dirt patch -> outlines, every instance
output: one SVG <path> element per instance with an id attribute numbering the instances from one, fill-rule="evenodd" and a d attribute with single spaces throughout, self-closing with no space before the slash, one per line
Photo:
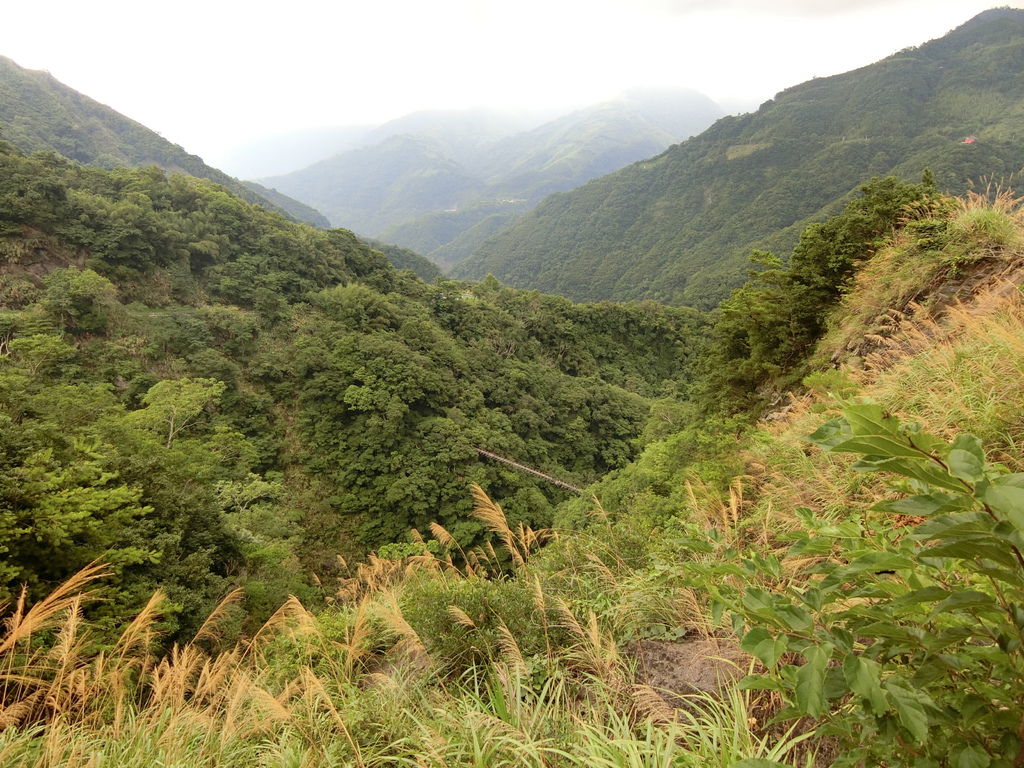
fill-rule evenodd
<path id="1" fill-rule="evenodd" d="M 648 685 L 662 694 L 668 704 L 678 707 L 683 704 L 685 696 L 700 692 L 716 694 L 725 686 L 742 678 L 748 672 L 750 657 L 731 641 L 714 638 L 673 642 L 653 640 L 633 641 L 623 648 L 626 657 L 636 661 L 638 682 Z"/>
<path id="2" fill-rule="evenodd" d="M 47 236 L 40 231 L 26 228 L 21 237 L 0 238 L 0 275 L 9 275 L 13 277 L 26 279 L 38 287 L 42 285 L 44 276 L 55 269 L 73 266 L 83 268 L 87 255 L 84 251 L 72 253 L 59 245 L 55 239 Z"/>
<path id="3" fill-rule="evenodd" d="M 944 321 L 953 309 L 973 310 L 976 306 L 989 304 L 995 299 L 1008 295 L 1024 282 L 1024 255 L 1013 251 L 1000 258 L 984 259 L 957 274 L 945 270 L 934 278 L 929 285 L 912 295 L 903 298 L 898 305 L 876 318 L 869 325 L 869 332 L 862 338 L 853 340 L 832 355 L 831 362 L 836 365 L 844 363 L 859 367 L 885 368 L 885 358 L 898 357 L 901 350 L 900 336 L 906 328 L 912 327 L 917 335 L 934 336 L 943 332 Z M 904 353 L 912 352 L 910 341 L 902 345 Z"/>

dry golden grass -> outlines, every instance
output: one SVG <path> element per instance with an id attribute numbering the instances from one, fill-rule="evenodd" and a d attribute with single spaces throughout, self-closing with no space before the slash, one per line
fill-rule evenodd
<path id="1" fill-rule="evenodd" d="M 859 388 L 858 396 L 874 399 L 903 420 L 921 423 L 926 430 L 951 439 L 960 432 L 974 432 L 993 449 L 993 457 L 1017 470 L 1024 469 L 1024 306 L 1019 285 L 1024 281 L 1023 237 L 995 234 L 974 272 L 949 278 L 938 256 L 931 260 L 908 251 L 907 237 L 881 252 L 863 269 L 838 316 L 838 324 L 821 343 L 819 359 L 841 357 L 840 350 L 860 352 L 843 371 Z M 784 417 L 764 426 L 745 456 L 754 499 L 742 524 L 755 529 L 758 546 L 772 550 L 783 533 L 803 525 L 797 511 L 806 508 L 817 519 L 843 520 L 870 507 L 891 493 L 881 477 L 850 472 L 852 458 L 819 451 L 804 440 L 840 403 L 825 393 L 797 400 Z M 989 190 L 987 194 L 970 195 L 959 203 L 952 216 L 974 215 L 974 223 L 987 221 L 977 213 L 993 212 L 1012 222 L 1018 236 L 1024 229 L 1020 199 L 1005 191 Z M 726 521 L 725 501 L 716 503 L 698 491 L 690 495 L 703 507 L 703 519 L 717 527 Z M 783 562 L 784 573 L 796 579 L 814 560 L 803 558 Z M 897 310 L 890 310 L 894 296 L 911 297 Z M 922 269 L 935 278 L 922 293 Z M 882 331 L 864 335 L 865 326 Z M 911 271 L 900 274 L 905 261 Z M 907 292 L 899 281 L 907 280 Z"/>

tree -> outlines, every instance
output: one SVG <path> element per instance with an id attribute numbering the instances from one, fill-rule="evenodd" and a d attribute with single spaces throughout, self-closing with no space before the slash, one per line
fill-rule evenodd
<path id="1" fill-rule="evenodd" d="M 179 380 L 167 380 L 161 381 L 151 387 L 143 398 L 144 409 L 133 412 L 132 417 L 137 424 L 166 434 L 166 447 L 170 448 L 176 436 L 195 421 L 204 410 L 222 395 L 226 387 L 225 383 L 212 379 L 200 378 L 194 379 L 184 378 Z"/>
<path id="2" fill-rule="evenodd" d="M 44 280 L 46 291 L 42 306 L 56 321 L 61 329 L 81 333 L 95 333 L 105 330 L 118 306 L 116 288 L 109 280 L 90 269 L 81 270 L 70 268 L 55 270 L 48 274 Z"/>

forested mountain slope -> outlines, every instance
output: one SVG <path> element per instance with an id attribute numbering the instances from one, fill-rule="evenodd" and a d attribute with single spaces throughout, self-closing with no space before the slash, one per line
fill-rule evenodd
<path id="1" fill-rule="evenodd" d="M 354 149 L 315 164 L 306 169 L 285 176 L 262 179 L 261 183 L 300 199 L 324 211 L 334 226 L 344 226 L 362 235 L 375 237 L 395 223 L 433 211 L 456 207 L 460 200 L 476 195 L 482 188 L 482 182 L 473 172 L 447 154 L 441 144 L 432 138 L 406 134 L 389 137 L 377 144 Z"/>
<path id="2" fill-rule="evenodd" d="M 530 128 L 512 131 L 509 115 L 482 111 L 426 113 L 418 113 L 382 126 L 363 140 L 367 144 L 290 174 L 260 181 L 319 208 L 337 225 L 430 255 L 492 215 L 505 222 L 531 208 L 546 195 L 571 188 L 657 151 L 706 127 L 723 112 L 710 99 L 692 91 L 636 91 Z M 445 265 L 460 258 L 451 248 L 444 257 Z"/>
<path id="3" fill-rule="evenodd" d="M 986 12 L 940 39 L 845 74 L 810 81 L 781 93 L 752 114 L 724 118 L 704 133 L 661 154 L 563 195 L 553 196 L 513 226 L 488 239 L 454 273 L 473 279 L 489 273 L 510 284 L 588 300 L 646 298 L 706 307 L 715 305 L 742 281 L 748 253 L 754 247 L 789 249 L 806 220 L 819 218 L 867 177 L 892 173 L 916 179 L 929 166 L 942 189 L 961 191 L 980 177 L 1005 178 L 1020 170 L 1024 146 L 1024 11 L 999 10 Z"/>
<path id="4" fill-rule="evenodd" d="M 1024 750 L 1024 198 L 997 184 L 956 198 L 944 193 L 930 170 L 917 181 L 866 177 L 828 219 L 805 226 L 786 255 L 754 254 L 760 269 L 710 313 L 651 302 L 583 304 L 485 281 L 423 283 L 344 230 L 319 230 L 245 202 L 208 180 L 150 168 L 105 170 L 0 144 L 0 764 L 42 768 L 323 766 L 464 768 L 1019 768 Z"/>
<path id="5" fill-rule="evenodd" d="M 443 274 L 436 264 L 417 253 L 400 247 L 367 238 L 363 240 L 370 247 L 384 254 L 395 269 L 402 270 L 407 269 L 412 271 L 422 280 L 429 283 L 442 278 Z"/>
<path id="6" fill-rule="evenodd" d="M 9 59 L 0 56 L 0 137 L 27 152 L 51 150 L 79 162 L 104 168 L 120 166 L 138 167 L 150 165 L 211 180 L 226 187 L 243 199 L 261 204 L 317 226 L 328 226 L 327 220 L 318 212 L 301 203 L 281 196 L 274 200 L 244 186 L 241 182 L 214 168 L 140 124 L 60 83 L 47 73 L 23 69 Z"/>
<path id="7" fill-rule="evenodd" d="M 312 595 L 309 574 L 337 571 L 336 555 L 359 559 L 369 548 L 405 540 L 411 528 L 442 520 L 464 547 L 481 538 L 483 526 L 467 518 L 466 481 L 486 483 L 518 521 L 544 524 L 567 491 L 483 457 L 477 449 L 492 450 L 577 486 L 634 457 L 650 398 L 683 386 L 698 314 L 656 305 L 574 305 L 564 299 L 504 289 L 496 283 L 427 285 L 392 266 L 345 230 L 320 231 L 246 203 L 210 181 L 150 169 L 106 171 L 79 165 L 49 153 L 28 156 L 0 143 L 0 565 L 0 592 L 25 582 L 40 590 L 103 553 L 126 584 L 108 610 L 116 612 L 158 584 L 177 606 L 167 616 L 174 626 L 189 627 L 227 583 L 245 586 L 247 611 L 256 618 L 289 592 Z"/>

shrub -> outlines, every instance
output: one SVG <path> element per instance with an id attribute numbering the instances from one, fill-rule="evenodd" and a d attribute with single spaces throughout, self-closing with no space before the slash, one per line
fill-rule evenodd
<path id="1" fill-rule="evenodd" d="M 748 623 L 742 646 L 761 660 L 771 673 L 748 678 L 746 686 L 774 689 L 789 699 L 788 716 L 818 718 L 825 732 L 838 736 L 848 747 L 834 765 L 976 766 L 980 767 L 1020 765 L 1021 702 L 1024 698 L 1024 476 L 987 463 L 979 439 L 965 433 L 949 442 L 899 422 L 873 403 L 851 406 L 809 438 L 827 450 L 861 455 L 854 470 L 893 472 L 905 497 L 877 504 L 874 510 L 896 518 L 895 525 L 874 526 L 862 520 L 812 527 L 790 549 L 791 556 L 821 555 L 840 545 L 843 556 L 822 561 L 805 587 L 782 595 L 748 587 L 733 607 Z M 900 528 L 917 520 L 916 528 Z"/>
<path id="2" fill-rule="evenodd" d="M 538 661 L 547 651 L 553 615 L 539 609 L 530 585 L 522 580 L 449 579 L 425 575 L 405 586 L 401 598 L 402 614 L 420 638 L 426 650 L 447 674 L 458 676 L 476 664 L 518 655 L 525 661 Z M 512 637 L 517 649 L 509 642 Z"/>

